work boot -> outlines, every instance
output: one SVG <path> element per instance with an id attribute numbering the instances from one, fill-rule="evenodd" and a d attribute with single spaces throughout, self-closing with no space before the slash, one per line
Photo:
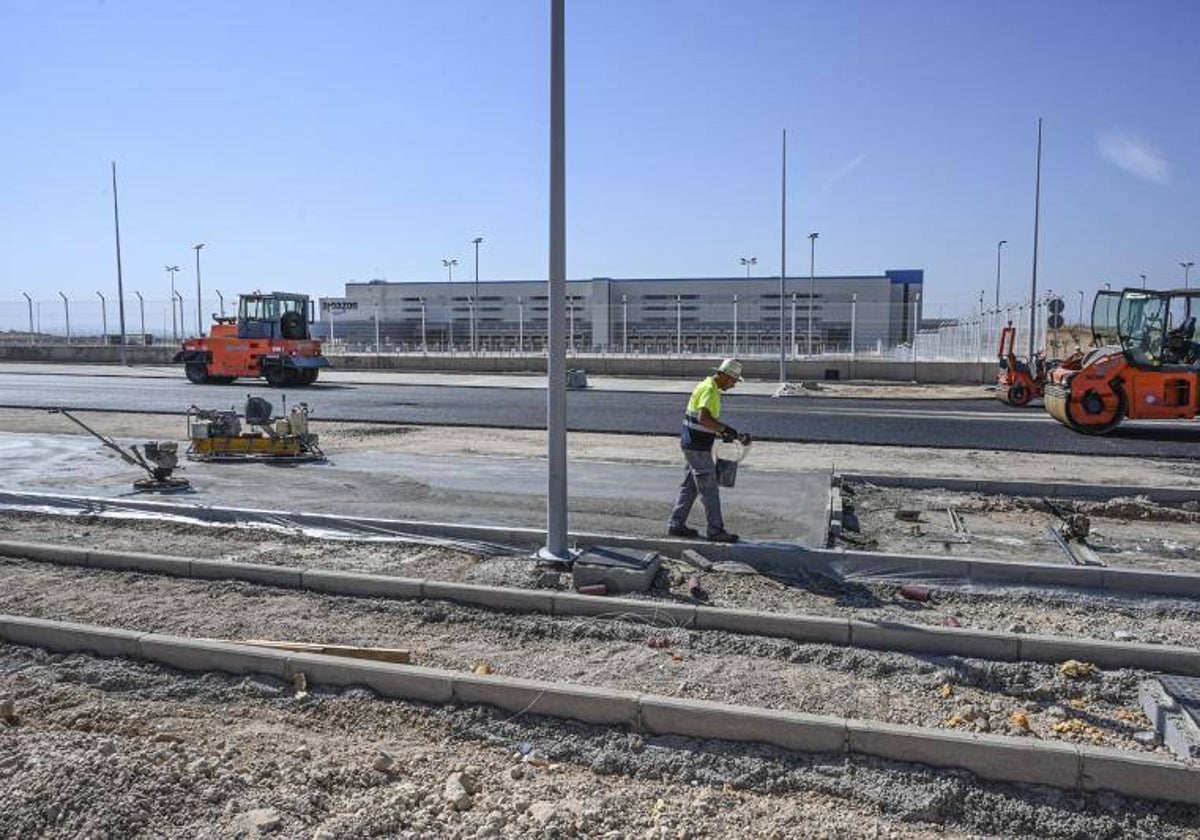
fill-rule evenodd
<path id="1" fill-rule="evenodd" d="M 707 540 L 712 542 L 729 543 L 734 543 L 739 541 L 738 535 L 722 530 L 722 531 L 710 533 L 706 536 Z"/>
<path id="2" fill-rule="evenodd" d="M 669 536 L 685 538 L 695 538 L 699 537 L 699 531 L 685 525 L 670 525 L 667 532 Z"/>

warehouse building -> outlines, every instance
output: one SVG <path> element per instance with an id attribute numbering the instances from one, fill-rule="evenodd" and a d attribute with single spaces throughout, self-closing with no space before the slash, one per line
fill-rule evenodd
<path id="1" fill-rule="evenodd" d="M 782 302 L 785 340 L 798 352 L 842 352 L 885 349 L 909 342 L 921 310 L 922 270 L 892 270 L 876 276 L 788 277 L 781 303 L 778 278 L 591 279 L 567 281 L 568 346 L 575 352 L 686 353 L 778 352 Z M 320 298 L 317 333 L 349 346 L 390 350 L 430 350 L 542 351 L 546 343 L 549 302 L 546 281 L 498 281 L 474 282 L 373 282 L 347 282 L 343 298 Z"/>

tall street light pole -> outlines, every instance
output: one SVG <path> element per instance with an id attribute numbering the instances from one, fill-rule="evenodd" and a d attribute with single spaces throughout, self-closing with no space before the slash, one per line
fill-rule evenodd
<path id="1" fill-rule="evenodd" d="M 757 263 L 757 257 L 740 257 L 740 263 L 746 268 L 746 278 L 750 280 L 751 272 L 751 267 Z"/>
<path id="2" fill-rule="evenodd" d="M 1138 275 L 1141 280 L 1143 290 L 1146 289 L 1146 274 L 1142 273 Z"/>
<path id="3" fill-rule="evenodd" d="M 470 241 L 474 246 L 474 295 L 473 304 L 471 308 L 471 328 L 472 352 L 476 354 L 477 350 L 478 341 L 477 314 L 479 303 L 479 247 L 483 240 L 483 237 L 477 237 Z"/>
<path id="4" fill-rule="evenodd" d="M 96 293 L 101 302 L 102 328 L 102 344 L 106 346 L 108 342 L 106 308 L 106 301 L 105 297 L 101 292 L 97 291 Z"/>
<path id="5" fill-rule="evenodd" d="M 134 291 L 139 301 L 139 305 L 141 334 L 140 346 L 145 346 L 146 341 L 144 305 L 144 299 L 140 291 Z"/>
<path id="6" fill-rule="evenodd" d="M 29 326 L 30 341 L 32 344 L 35 331 L 34 328 L 33 303 L 32 299 L 26 292 L 21 292 L 27 301 L 28 308 Z"/>
<path id="7" fill-rule="evenodd" d="M 784 303 L 786 272 L 786 226 L 787 192 L 786 188 L 787 172 L 787 132 L 784 128 L 782 135 L 781 201 L 781 270 L 778 295 L 779 311 L 779 343 L 780 347 L 779 380 L 781 385 L 786 383 L 786 360 Z"/>
<path id="8" fill-rule="evenodd" d="M 63 301 L 64 305 L 64 309 L 66 333 L 66 339 L 68 346 L 71 342 L 71 334 L 69 312 L 69 301 L 66 295 L 59 290 L 59 294 Z"/>
<path id="9" fill-rule="evenodd" d="M 1186 290 L 1189 286 L 1189 280 L 1190 268 L 1194 266 L 1194 261 L 1187 261 L 1185 262 L 1180 262 L 1180 266 L 1184 269 L 1184 287 Z"/>
<path id="10" fill-rule="evenodd" d="M 808 235 L 810 242 L 810 283 L 808 305 L 808 346 L 807 353 L 810 358 L 813 354 L 813 314 L 815 299 L 815 242 L 819 236 L 818 232 L 813 232 Z"/>
<path id="11" fill-rule="evenodd" d="M 1032 273 L 1030 304 L 1030 321 L 1029 330 L 1028 359 L 1033 360 L 1035 349 L 1035 335 L 1037 331 L 1036 316 L 1038 249 L 1040 213 L 1040 177 L 1042 150 L 1042 118 L 1038 119 L 1038 133 L 1037 156 L 1035 183 L 1035 210 Z"/>
<path id="12" fill-rule="evenodd" d="M 996 278 L 995 301 L 996 308 L 999 309 L 1000 303 L 1001 269 L 1001 255 L 1002 247 L 1008 242 L 1005 240 L 1000 240 L 997 244 Z"/>
<path id="13" fill-rule="evenodd" d="M 566 284 L 565 142 L 565 0 L 551 0 L 550 171 L 549 274 L 548 282 L 549 316 L 547 359 L 547 450 L 548 454 L 547 517 L 547 540 L 541 554 L 545 559 L 569 560 L 571 556 L 567 544 L 567 512 L 566 357 L 564 327 Z"/>
<path id="14" fill-rule="evenodd" d="M 452 288 L 453 276 L 453 269 L 458 263 L 457 259 L 443 259 L 442 264 L 447 269 L 448 281 L 449 310 L 448 323 L 448 337 L 449 349 L 452 354 L 454 348 L 454 342 L 453 327 L 455 308 Z"/>
<path id="15" fill-rule="evenodd" d="M 197 313 L 198 337 L 203 337 L 202 297 L 201 282 L 200 255 L 200 250 L 205 247 L 203 242 L 192 246 L 196 253 L 196 271 L 197 293 Z"/>
<path id="16" fill-rule="evenodd" d="M 112 164 L 112 177 L 115 233 L 119 313 L 120 339 L 119 359 L 122 366 L 126 366 L 126 332 L 123 290 L 123 281 L 121 256 L 116 168 L 115 160 Z"/>
<path id="17" fill-rule="evenodd" d="M 170 278 L 172 323 L 172 334 L 174 342 L 179 340 L 179 326 L 176 315 L 176 301 L 175 274 L 181 269 L 177 266 L 166 266 L 165 269 L 168 273 Z"/>

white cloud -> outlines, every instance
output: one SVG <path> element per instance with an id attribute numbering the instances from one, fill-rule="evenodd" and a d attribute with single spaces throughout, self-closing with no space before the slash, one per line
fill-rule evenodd
<path id="1" fill-rule="evenodd" d="M 1106 159 L 1120 168 L 1144 180 L 1162 184 L 1168 181 L 1169 164 L 1159 151 L 1144 138 L 1125 131 L 1114 129 L 1101 134 L 1097 140 L 1099 152 Z"/>
<path id="2" fill-rule="evenodd" d="M 838 181 L 854 172 L 865 160 L 867 156 L 867 153 L 862 153 L 852 160 L 834 170 L 826 179 L 824 183 L 824 189 L 828 190 Z"/>

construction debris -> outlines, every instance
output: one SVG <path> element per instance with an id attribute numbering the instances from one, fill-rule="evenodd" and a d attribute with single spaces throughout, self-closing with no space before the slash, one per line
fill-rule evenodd
<path id="1" fill-rule="evenodd" d="M 1072 679 L 1087 679 L 1096 673 L 1098 669 L 1094 664 L 1073 659 L 1069 659 L 1062 663 L 1059 670 L 1066 676 Z"/>
<path id="2" fill-rule="evenodd" d="M 572 578 L 576 589 L 582 593 L 585 587 L 604 585 L 606 593 L 645 592 L 652 588 L 661 564 L 658 552 L 597 546 L 590 549 L 575 559 L 572 565 Z"/>

